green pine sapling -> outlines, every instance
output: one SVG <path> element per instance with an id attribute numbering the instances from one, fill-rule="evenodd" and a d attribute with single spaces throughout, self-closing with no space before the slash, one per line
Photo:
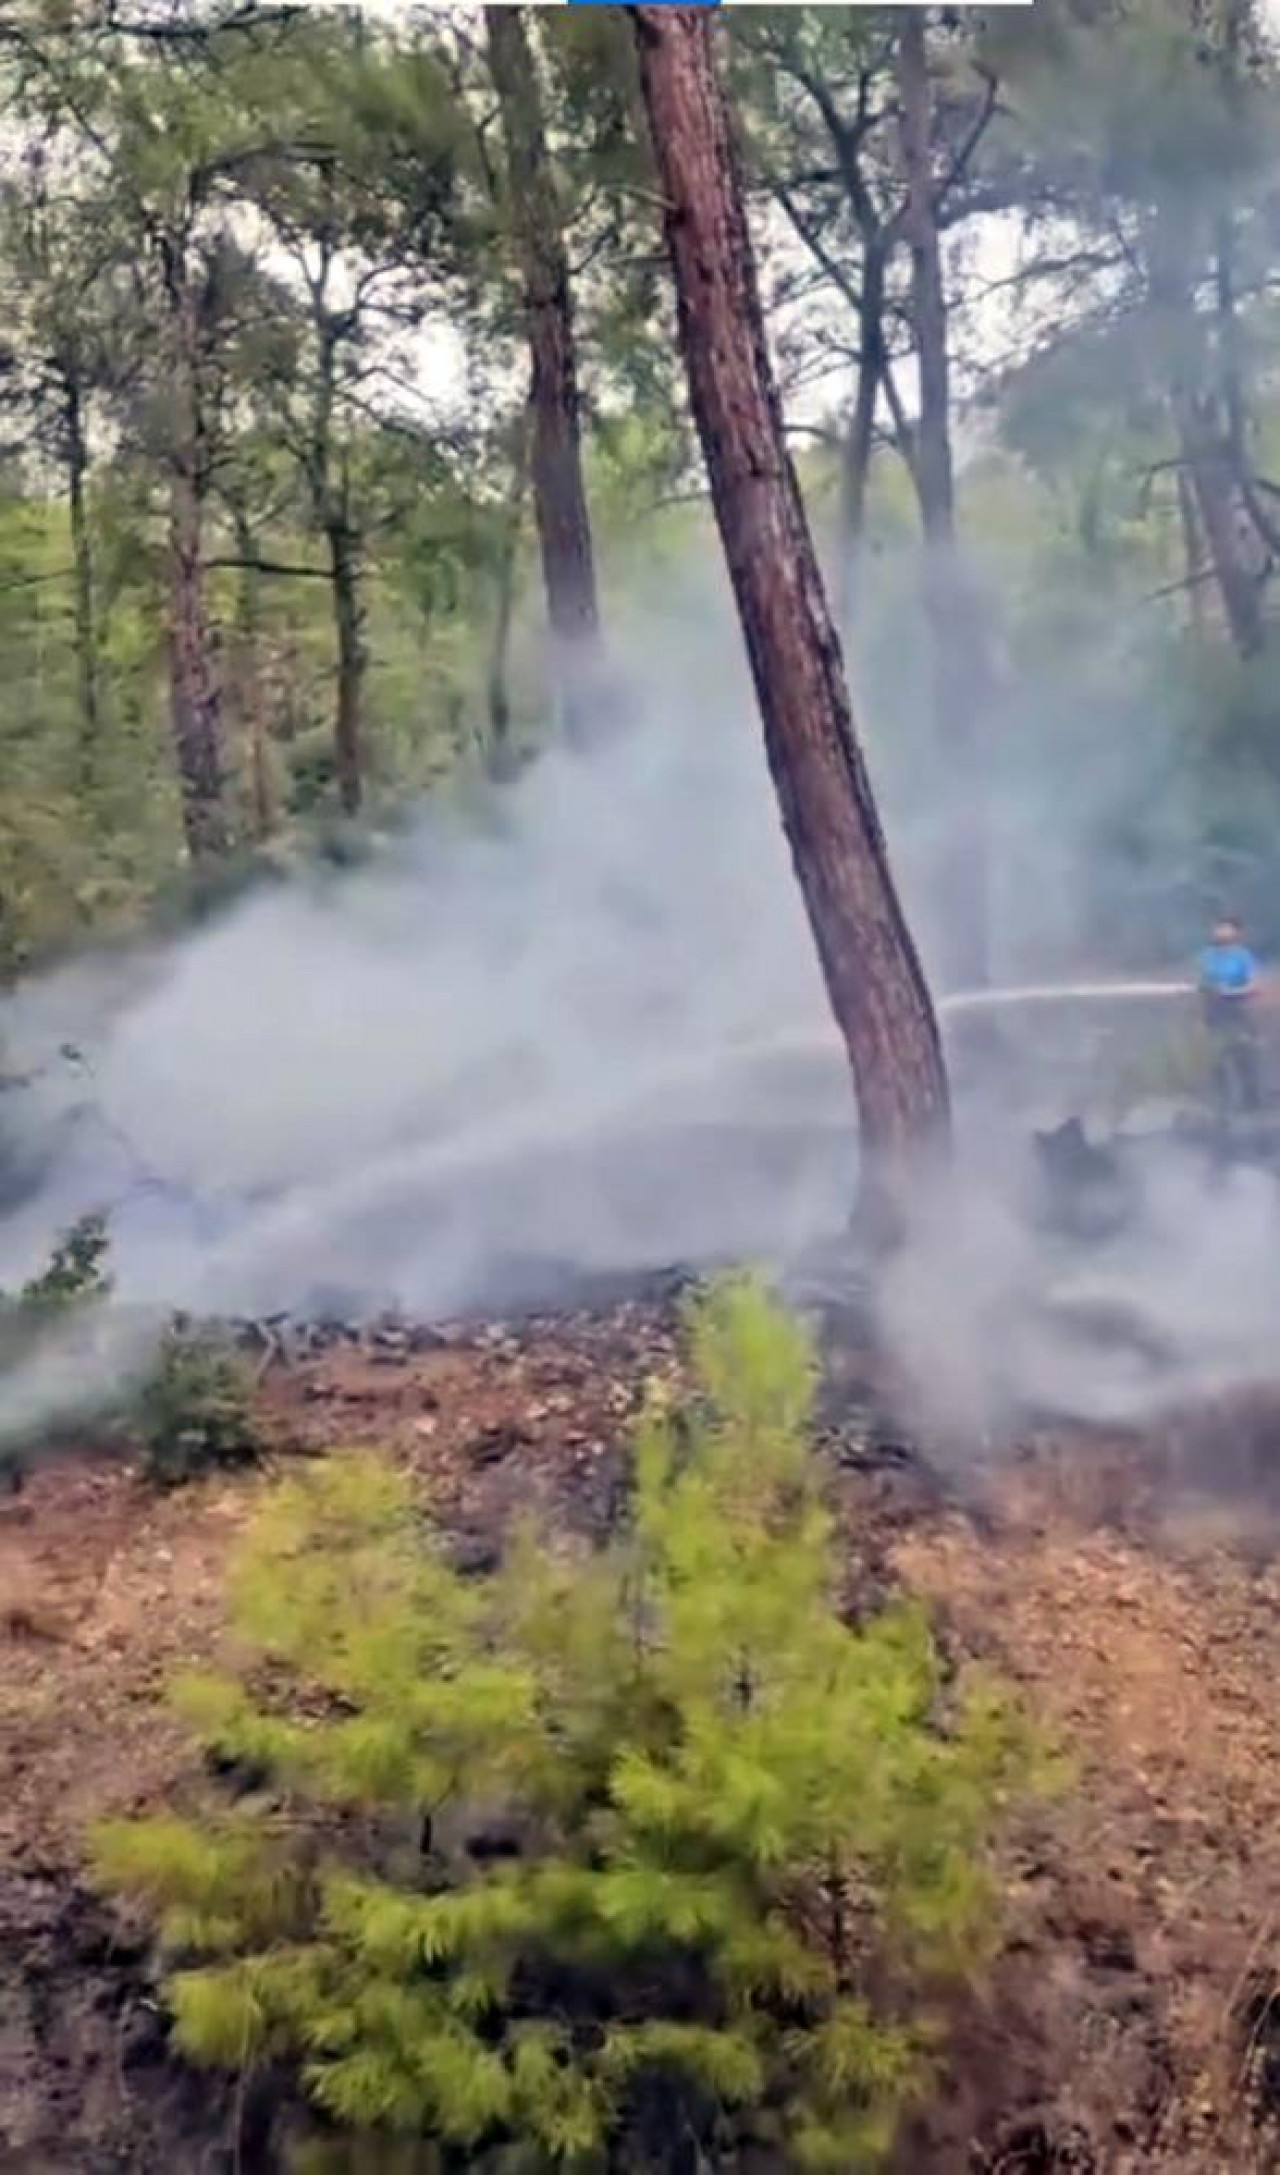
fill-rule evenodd
<path id="1" fill-rule="evenodd" d="M 329 2136 L 387 2155 L 421 2141 L 439 2167 L 657 2169 L 759 2165 L 850 2171 L 882 2164 L 935 2059 L 931 2006 L 937 1988 L 987 1955 L 994 1925 L 987 1851 L 1004 1807 L 1037 1782 L 1038 1750 L 998 1685 L 977 1676 L 947 1686 L 922 1612 L 905 1602 L 852 1630 L 837 1607 L 838 1543 L 806 1441 L 815 1368 L 806 1336 L 752 1281 L 732 1281 L 700 1300 L 690 1326 L 698 1395 L 682 1413 L 655 1393 L 639 1430 L 628 1526 L 605 1550 L 582 1556 L 525 1532 L 490 1579 L 462 1578 L 401 1475 L 372 1457 L 338 1457 L 275 1490 L 250 1537 L 232 1589 L 241 1668 L 186 1680 L 177 1700 L 203 1743 L 270 1778 L 255 1801 L 221 1799 L 190 1820 L 165 1815 L 106 1827 L 96 1840 L 100 1878 L 157 1912 L 178 2046 L 193 2060 L 239 2072 L 268 2061 L 297 2076 Z"/>

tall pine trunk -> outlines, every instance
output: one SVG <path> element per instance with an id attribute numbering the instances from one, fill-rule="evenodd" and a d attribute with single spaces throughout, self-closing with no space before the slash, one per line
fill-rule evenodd
<path id="1" fill-rule="evenodd" d="M 1183 383 L 1174 383 L 1171 406 L 1183 469 L 1198 516 L 1205 548 L 1233 646 L 1243 660 L 1259 655 L 1266 638 L 1264 587 L 1268 560 L 1246 505 L 1228 432 L 1222 426 L 1214 397 L 1195 392 Z"/>
<path id="2" fill-rule="evenodd" d="M 214 667 L 206 591 L 204 516 L 208 463 L 201 379 L 199 301 L 180 250 L 169 251 L 164 262 L 170 323 L 172 428 L 170 440 L 169 573 L 170 702 L 172 738 L 179 781 L 184 837 L 192 863 L 206 862 L 226 852 L 230 844 L 226 802 L 220 697 Z"/>
<path id="3" fill-rule="evenodd" d="M 938 1145 L 949 1129 L 948 1091 L 936 1020 L 919 961 L 897 897 L 874 799 L 856 734 L 842 660 L 790 456 L 763 325 L 757 276 L 727 107 L 715 70 L 709 18 L 696 10 L 643 6 L 633 9 L 644 91 L 664 197 L 666 230 L 676 286 L 681 344 L 716 515 L 761 707 L 769 766 L 834 1014 L 848 1052 L 861 1119 L 864 1171 L 876 1190 L 913 1154 Z"/>
<path id="4" fill-rule="evenodd" d="M 951 426 L 949 332 L 932 156 L 932 106 L 924 10 L 901 10 L 897 57 L 906 232 L 911 267 L 910 310 L 919 374 L 919 417 L 912 436 L 912 466 L 924 540 L 924 598 L 931 639 L 935 714 L 945 785 L 948 819 L 939 901 L 944 938 L 943 970 L 951 987 L 979 987 L 989 977 L 988 858 L 983 781 L 985 724 L 995 693 L 987 630 L 963 560 L 957 533 Z"/>
<path id="5" fill-rule="evenodd" d="M 568 734 L 580 742 L 588 730 L 592 703 L 599 693 L 599 615 L 592 534 L 583 472 L 579 392 L 571 280 L 557 187 L 548 153 L 536 65 L 520 6 L 486 7 L 488 54 L 502 119 L 509 201 L 521 271 L 525 320 L 531 363 L 531 435 L 529 464 L 556 678 Z"/>
<path id="6" fill-rule="evenodd" d="M 92 790 L 98 779 L 102 754 L 102 710 L 93 549 L 86 499 L 88 452 L 81 386 L 74 372 L 68 372 L 65 384 L 65 442 L 73 580 L 74 631 L 80 716 L 80 780 L 86 790 Z"/>
<path id="7" fill-rule="evenodd" d="M 319 295 L 317 386 L 307 454 L 307 475 L 315 524 L 325 544 L 336 663 L 336 695 L 334 719 L 334 766 L 340 807 L 347 817 L 357 816 L 363 803 L 365 742 L 364 693 L 368 665 L 362 537 L 354 505 L 347 447 L 334 441 L 342 318 L 327 307 Z"/>
<path id="8" fill-rule="evenodd" d="M 368 662 L 359 539 L 347 519 L 333 519 L 326 527 L 337 659 L 337 699 L 335 725 L 335 760 L 340 805 L 346 816 L 355 817 L 362 806 L 364 786 L 363 737 L 364 686 Z"/>
<path id="9" fill-rule="evenodd" d="M 852 642 L 860 599 L 861 576 L 878 397 L 884 364 L 885 253 L 881 243 L 864 240 L 859 319 L 859 362 L 854 409 L 842 459 L 839 518 L 840 592 L 841 625 L 845 641 Z"/>
<path id="10" fill-rule="evenodd" d="M 1243 395 L 1239 380 L 1230 269 L 1219 252 L 1216 339 L 1207 340 L 1205 325 L 1189 287 L 1183 234 L 1171 220 L 1151 218 L 1144 237 L 1151 300 L 1161 345 L 1167 358 L 1167 398 L 1182 473 L 1198 520 L 1203 549 L 1232 644 L 1241 658 L 1250 660 L 1266 643 L 1265 587 L 1271 555 L 1249 503 L 1249 480 L 1245 465 Z"/>
<path id="11" fill-rule="evenodd" d="M 236 707 L 240 741 L 247 763 L 247 802 L 252 835 L 258 845 L 267 843 L 277 827 L 278 814 L 270 748 L 270 736 L 265 687 L 265 662 L 262 639 L 262 578 L 257 541 L 245 507 L 238 502 L 232 506 L 239 577 L 237 592 L 235 662 Z"/>

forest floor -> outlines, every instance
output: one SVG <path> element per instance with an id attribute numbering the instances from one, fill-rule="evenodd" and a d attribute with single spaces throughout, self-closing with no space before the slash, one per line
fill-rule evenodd
<path id="1" fill-rule="evenodd" d="M 998 1662 L 1071 1755 L 1075 1784 L 1057 1805 L 1020 1821 L 1003 1851 L 1007 1942 L 988 1980 L 956 2002 L 949 2083 L 904 2147 L 903 2169 L 965 2175 L 1064 2170 L 1248 2171 L 1280 2168 L 1273 2117 L 1280 2108 L 1280 1551 L 1266 1465 L 1273 1450 L 1280 1491 L 1280 1400 L 1256 1399 L 1129 1440 L 1059 1434 L 950 1480 L 879 1432 L 862 1361 L 837 1364 L 825 1395 L 823 1440 L 848 1537 L 851 1593 L 869 1603 L 896 1584 L 928 1597 L 949 1648 Z M 182 2175 L 274 2166 L 251 2094 L 235 2104 L 169 2057 L 148 1964 L 83 1884 L 84 1830 L 98 1816 L 162 1802 L 190 1769 L 190 1754 L 162 1706 L 167 1675 L 217 1643 L 225 1559 L 262 1480 L 211 1481 L 162 1495 L 120 1461 L 73 1453 L 40 1469 L 0 1518 L 0 2168 L 7 2175 Z M 459 1333 L 422 1350 L 338 1347 L 272 1372 L 260 1389 L 264 1417 L 281 1442 L 316 1452 L 376 1442 L 415 1468 L 476 1568 L 491 1556 L 513 1508 L 600 1529 L 615 1502 L 629 1424 L 645 1380 L 680 1366 L 671 1312 L 633 1304 L 601 1316 Z"/>

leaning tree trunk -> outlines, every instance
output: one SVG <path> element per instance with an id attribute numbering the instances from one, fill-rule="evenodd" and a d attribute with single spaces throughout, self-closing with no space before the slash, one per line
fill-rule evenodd
<path id="1" fill-rule="evenodd" d="M 981 606 L 969 582 L 957 536 L 951 428 L 948 318 L 932 161 L 932 111 L 924 10 L 903 8 L 897 46 L 902 166 L 906 192 L 905 225 L 911 264 L 910 312 L 919 372 L 919 417 L 913 436 L 912 472 L 919 503 L 924 543 L 924 597 L 931 638 L 935 711 L 950 814 L 940 888 L 945 974 L 951 986 L 978 987 L 988 979 L 988 861 L 983 784 L 984 723 L 994 696 L 994 677 Z"/>
<path id="2" fill-rule="evenodd" d="M 226 806 L 220 706 L 207 608 L 203 524 L 208 465 L 200 375 L 198 303 L 184 266 L 173 256 L 165 266 L 172 338 L 170 391 L 173 419 L 170 449 L 169 572 L 171 729 L 180 788 L 184 837 L 191 860 L 199 864 L 226 852 L 230 843 Z"/>
<path id="3" fill-rule="evenodd" d="M 633 9 L 645 97 L 662 184 L 683 354 L 716 515 L 759 698 L 769 765 L 836 1021 L 846 1044 L 860 1111 L 865 1174 L 876 1182 L 888 1178 L 910 1154 L 946 1138 L 948 1094 L 938 1030 L 924 976 L 899 904 L 868 775 L 856 736 L 843 665 L 783 428 L 781 410 L 765 338 L 757 277 L 727 107 L 715 70 L 709 20 L 695 9 L 643 6 Z"/>
<path id="4" fill-rule="evenodd" d="M 364 689 L 368 659 L 358 536 L 344 516 L 326 525 L 337 658 L 337 703 L 335 725 L 335 758 L 340 805 L 346 816 L 358 815 L 363 799 L 363 723 Z"/>
<path id="5" fill-rule="evenodd" d="M 81 389 L 77 377 L 69 370 L 65 386 L 66 455 L 73 579 L 74 628 L 80 714 L 80 780 L 89 791 L 97 782 L 102 754 L 102 711 L 93 553 L 86 500 L 88 456 Z"/>
<path id="6" fill-rule="evenodd" d="M 599 617 L 592 537 L 584 479 L 571 280 L 557 189 L 547 150 L 536 67 L 520 6 L 501 5 L 486 7 L 489 60 L 502 118 L 511 213 L 519 256 L 532 371 L 530 473 L 556 675 L 569 737 L 582 741 L 599 680 Z"/>

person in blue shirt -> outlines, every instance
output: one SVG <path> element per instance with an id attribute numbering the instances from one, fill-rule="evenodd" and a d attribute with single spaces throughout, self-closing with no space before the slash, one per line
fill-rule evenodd
<path id="1" fill-rule="evenodd" d="M 1200 987 L 1205 994 L 1225 999 L 1247 999 L 1255 992 L 1258 978 L 1257 962 L 1251 950 L 1244 944 L 1240 923 L 1231 917 L 1224 917 L 1216 923 L 1210 943 L 1200 955 Z"/>
<path id="2" fill-rule="evenodd" d="M 1215 1080 L 1219 1094 L 1241 1109 L 1256 1113 L 1262 1102 L 1260 1058 L 1253 1010 L 1259 982 L 1257 960 L 1244 941 L 1241 925 L 1233 916 L 1223 916 L 1216 922 L 1210 943 L 1200 954 L 1198 978 L 1206 1024 L 1211 1040 Z"/>

